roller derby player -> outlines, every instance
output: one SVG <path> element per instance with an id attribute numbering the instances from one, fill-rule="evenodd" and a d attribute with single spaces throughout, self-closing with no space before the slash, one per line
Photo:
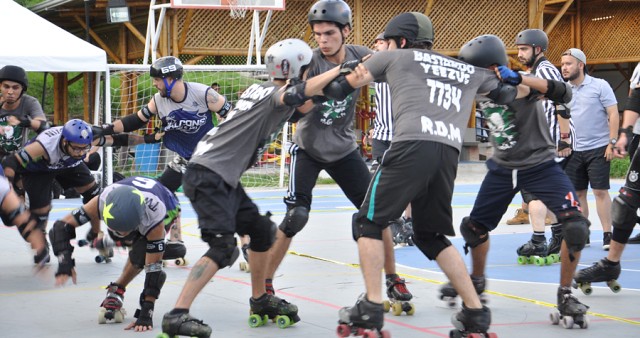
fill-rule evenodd
<path id="1" fill-rule="evenodd" d="M 384 37 L 389 43 L 389 50 L 374 54 L 346 77 L 338 77 L 325 90 L 325 94 L 338 99 L 354 89 L 375 81 L 387 81 L 391 90 L 395 133 L 391 145 L 373 178 L 364 202 L 354 218 L 353 234 L 358 246 L 361 267 L 365 281 L 366 293 L 351 307 L 342 308 L 339 312 L 338 335 L 345 337 L 351 334 L 389 337 L 389 333 L 382 330 L 384 323 L 380 273 L 384 260 L 382 233 L 391 220 L 398 218 L 406 206 L 411 202 L 414 231 L 413 241 L 429 260 L 436 260 L 463 298 L 465 306 L 451 321 L 463 324 L 462 333 L 476 332 L 486 334 L 491 320 L 490 310 L 482 305 L 474 288 L 461 256 L 446 237 L 455 234 L 451 220 L 451 199 L 462 140 L 460 133 L 466 126 L 476 92 L 487 95 L 502 103 L 511 102 L 515 97 L 515 87 L 501 83 L 494 71 L 479 68 L 458 60 L 430 51 L 433 44 L 433 27 L 430 19 L 422 13 L 406 12 L 396 16 L 387 24 Z"/>
<path id="2" fill-rule="evenodd" d="M 54 253 L 58 258 L 59 266 L 56 275 L 56 285 L 63 286 L 70 279 L 76 284 L 75 261 L 72 256 L 74 249 L 69 240 L 76 238 L 76 228 L 90 221 L 93 240 L 123 246 L 129 248 L 129 256 L 122 273 L 115 282 L 108 284 L 106 297 L 100 306 L 99 321 L 100 325 L 112 319 L 119 323 L 124 320 L 125 311 L 122 307 L 126 287 L 141 271 L 145 271 L 144 288 L 140 296 L 140 307 L 133 316 L 138 319 L 130 324 L 124 329 L 132 329 L 138 332 L 153 330 L 153 313 L 154 307 L 166 278 L 162 262 L 165 251 L 165 237 L 169 227 L 180 214 L 180 205 L 174 194 L 156 180 L 139 176 L 133 176 L 107 186 L 102 193 L 54 223 L 53 227 L 49 233 Z M 101 220 L 107 226 L 108 240 L 99 236 Z"/>
<path id="3" fill-rule="evenodd" d="M 586 295 L 592 292 L 591 283 L 600 282 L 605 282 L 613 292 L 619 292 L 621 288 L 617 280 L 621 272 L 620 260 L 637 221 L 637 211 L 640 206 L 640 182 L 638 181 L 640 169 L 640 155 L 636 149 L 635 154 L 629 154 L 632 158 L 626 177 L 624 186 L 620 190 L 618 196 L 613 199 L 611 211 L 613 228 L 609 251 L 606 257 L 587 268 L 578 271 L 574 278 L 576 284 Z M 620 135 L 614 147 L 614 157 L 623 158 L 627 155 L 627 149 L 631 141 L 634 126 L 640 113 L 640 86 L 631 90 L 623 116 L 623 121 Z"/>
<path id="4" fill-rule="evenodd" d="M 251 312 L 251 327 L 265 324 L 267 318 L 276 319 L 280 327 L 285 327 L 299 321 L 296 306 L 265 292 L 265 270 L 268 256 L 267 252 L 275 240 L 276 225 L 266 216 L 260 214 L 256 205 L 246 194 L 240 182 L 241 175 L 254 164 L 266 147 L 278 134 L 297 106 L 303 104 L 311 95 L 322 95 L 322 88 L 343 71 L 351 70 L 346 64 L 305 82 L 300 80 L 300 76 L 311 59 L 312 51 L 306 43 L 297 39 L 287 39 L 276 43 L 267 50 L 265 57 L 267 71 L 272 81 L 252 85 L 244 91 L 235 107 L 223 122 L 209 132 L 198 144 L 188 165 L 183 183 L 185 195 L 189 198 L 197 214 L 202 240 L 209 245 L 209 249 L 195 264 L 173 309 L 164 315 L 162 326 L 163 336 L 172 337 L 178 335 L 204 337 L 210 337 L 212 330 L 208 325 L 190 315 L 189 310 L 196 296 L 219 270 L 233 264 L 240 254 L 235 235 L 250 235 L 249 259 L 252 264 L 251 270 L 252 296 L 249 301 Z"/>
<path id="5" fill-rule="evenodd" d="M 541 102 L 537 99 L 540 94 L 559 103 L 569 102 L 572 96 L 569 86 L 562 81 L 546 80 L 531 76 L 523 76 L 505 66 L 508 62 L 503 43 L 497 36 L 484 35 L 475 38 L 462 47 L 459 54 L 460 59 L 480 67 L 498 69 L 503 82 L 518 86 L 518 98 L 513 102 L 503 105 L 490 101 L 480 103 L 487 118 L 491 132 L 490 138 L 495 150 L 494 156 L 487 161 L 488 171 L 484 179 L 470 215 L 462 220 L 460 231 L 465 241 L 465 251 L 471 248 L 472 274 L 478 292 L 483 289 L 486 258 L 489 248 L 489 232 L 496 228 L 514 195 L 521 189 L 525 189 L 539 198 L 556 216 L 562 225 L 564 240 L 560 251 L 562 255 L 560 285 L 558 289 L 558 309 L 561 316 L 572 317 L 577 321 L 581 321 L 588 307 L 580 303 L 571 293 L 571 280 L 587 238 L 589 221 L 582 215 L 572 183 L 555 159 L 555 145 L 551 140 Z M 442 293 L 447 294 L 446 285 Z"/>
<path id="6" fill-rule="evenodd" d="M 332 177 L 354 206 L 358 208 L 363 202 L 371 177 L 367 166 L 359 152 L 353 128 L 353 122 L 356 115 L 356 102 L 360 91 L 358 90 L 338 100 L 317 96 L 300 107 L 296 111 L 307 114 L 298 121 L 290 150 L 291 160 L 288 191 L 284 201 L 287 206 L 287 212 L 279 227 L 274 245 L 270 252 L 269 264 L 266 283 L 268 292 L 274 293 L 273 279 L 277 269 L 282 262 L 294 237 L 306 226 L 311 208 L 313 190 L 320 172 L 324 170 Z M 310 79 L 346 62 L 354 62 L 373 52 L 364 46 L 345 44 L 353 26 L 351 9 L 346 2 L 334 0 L 321 0 L 314 3 L 309 10 L 307 20 L 319 49 L 314 49 L 312 59 L 304 78 Z M 385 257 L 384 270 L 388 278 L 396 276 L 394 246 L 390 229 L 384 229 L 383 236 L 385 247 Z M 412 296 L 405 284 L 394 284 L 397 292 L 403 293 L 403 297 L 410 300 Z"/>

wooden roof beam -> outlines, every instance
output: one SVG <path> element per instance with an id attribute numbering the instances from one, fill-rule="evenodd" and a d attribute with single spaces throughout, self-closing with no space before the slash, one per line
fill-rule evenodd
<path id="1" fill-rule="evenodd" d="M 129 30 L 141 43 L 145 44 L 146 40 L 145 38 L 136 27 L 129 22 L 125 22 L 124 24 Z"/>
<path id="2" fill-rule="evenodd" d="M 124 63 L 122 61 L 108 46 L 92 29 L 89 29 L 89 33 L 94 40 L 116 63 L 120 64 Z M 86 32 L 87 28 L 83 19 L 78 16 L 74 16 L 75 20 L 78 22 L 81 27 L 85 29 Z"/>
<path id="3" fill-rule="evenodd" d="M 548 0 L 541 0 L 543 1 L 538 1 L 538 6 L 536 12 L 536 14 L 533 21 L 530 25 L 530 27 L 540 27 L 537 25 L 542 25 L 542 17 L 546 4 Z"/>
<path id="4" fill-rule="evenodd" d="M 551 34 L 550 33 L 562 17 L 566 12 L 569 7 L 573 4 L 573 0 L 569 0 L 565 2 L 560 11 L 553 19 L 550 23 L 544 30 L 547 35 Z"/>

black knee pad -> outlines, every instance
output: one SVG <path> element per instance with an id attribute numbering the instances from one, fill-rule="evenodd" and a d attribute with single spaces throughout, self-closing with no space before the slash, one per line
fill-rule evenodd
<path id="1" fill-rule="evenodd" d="M 81 194 L 82 196 L 82 203 L 85 204 L 89 202 L 93 197 L 97 196 L 102 192 L 102 188 L 99 184 L 95 183 L 94 184 L 94 185 L 86 191 Z"/>
<path id="2" fill-rule="evenodd" d="M 134 267 L 138 269 L 142 269 L 145 267 L 146 259 L 146 240 L 140 239 L 134 242 L 132 246 L 130 246 L 129 255 L 129 259 Z"/>
<path id="3" fill-rule="evenodd" d="M 157 180 L 172 192 L 176 192 L 182 183 L 183 174 L 167 166 L 161 175 Z"/>
<path id="4" fill-rule="evenodd" d="M 276 237 L 277 227 L 275 223 L 270 220 L 271 213 L 269 211 L 264 215 L 260 215 L 254 222 L 255 225 L 249 229 L 248 233 L 251 240 L 249 245 L 251 250 L 255 252 L 265 252 L 270 249 L 274 242 Z"/>
<path id="5" fill-rule="evenodd" d="M 590 224 L 589 220 L 584 217 L 582 213 L 576 210 L 562 211 L 558 215 L 558 220 L 562 225 L 563 238 L 568 248 L 570 256 L 574 252 L 579 252 L 585 247 L 589 232 L 589 228 Z"/>
<path id="6" fill-rule="evenodd" d="M 463 218 L 460 227 L 460 231 L 462 236 L 465 241 L 465 247 L 464 245 L 465 254 L 469 252 L 469 248 L 474 248 L 481 244 L 485 242 L 489 239 L 489 234 L 487 229 L 474 223 L 468 216 Z"/>
<path id="7" fill-rule="evenodd" d="M 166 280 L 166 273 L 162 269 L 162 262 L 157 262 L 145 266 L 145 280 L 144 287 L 143 291 L 141 295 L 141 302 L 144 301 L 144 296 L 150 296 L 158 299 L 161 289 L 164 284 Z"/>
<path id="8" fill-rule="evenodd" d="M 445 235 L 438 233 L 428 233 L 418 232 L 414 234 L 413 240 L 415 244 L 426 257 L 431 260 L 435 260 L 441 251 L 452 245 L 451 243 Z"/>
<path id="9" fill-rule="evenodd" d="M 374 223 L 363 217 L 359 218 L 357 213 L 354 213 L 352 219 L 352 234 L 355 241 L 362 237 L 370 238 L 380 240 L 382 240 L 382 233 L 384 229 L 388 224 L 384 228 Z"/>
<path id="10" fill-rule="evenodd" d="M 207 257 L 214 261 L 218 265 L 219 269 L 232 265 L 236 261 L 240 254 L 235 236 L 231 234 L 219 234 L 207 229 L 201 229 L 201 239 L 209 244 L 210 248 L 203 256 Z"/>
<path id="11" fill-rule="evenodd" d="M 181 242 L 174 241 L 170 241 L 166 243 L 166 248 L 162 259 L 169 260 L 185 257 L 187 250 L 185 245 Z"/>
<path id="12" fill-rule="evenodd" d="M 301 231 L 304 227 L 308 221 L 309 213 L 309 209 L 303 206 L 295 206 L 288 209 L 287 213 L 279 227 L 280 230 L 289 238 L 291 238 Z"/>
<path id="13" fill-rule="evenodd" d="M 613 199 L 611 208 L 612 224 L 615 228 L 630 230 L 634 228 L 638 217 L 637 212 L 640 199 L 637 193 L 629 189 L 622 187 L 619 192 L 620 194 Z"/>

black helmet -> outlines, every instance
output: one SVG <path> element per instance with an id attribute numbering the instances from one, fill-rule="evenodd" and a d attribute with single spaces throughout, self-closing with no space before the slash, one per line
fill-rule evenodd
<path id="1" fill-rule="evenodd" d="M 309 24 L 318 21 L 333 22 L 343 26 L 353 27 L 352 22 L 352 13 L 351 9 L 347 3 L 341 0 L 321 0 L 313 4 L 308 14 L 308 20 Z"/>
<path id="2" fill-rule="evenodd" d="M 183 66 L 181 62 L 178 58 L 171 56 L 168 56 L 157 59 L 151 66 L 150 69 L 150 76 L 153 77 L 162 78 L 171 77 L 175 80 L 181 79 L 183 75 Z"/>
<path id="3" fill-rule="evenodd" d="M 402 37 L 411 43 L 418 42 L 433 42 L 434 38 L 433 24 L 430 18 L 422 13 L 416 12 L 405 12 L 396 16 L 389 21 L 384 32 L 384 38 L 387 39 L 397 37 Z"/>
<path id="4" fill-rule="evenodd" d="M 139 226 L 145 210 L 145 199 L 141 191 L 131 186 L 122 185 L 109 192 L 106 196 L 102 212 L 102 219 L 107 226 L 112 230 L 121 233 L 134 231 Z"/>
<path id="5" fill-rule="evenodd" d="M 546 51 L 548 47 L 548 38 L 547 34 L 543 31 L 539 29 L 528 29 L 524 30 L 517 34 L 515 44 L 518 45 L 529 45 L 533 47 L 541 47 L 542 52 Z"/>
<path id="6" fill-rule="evenodd" d="M 478 67 L 488 68 L 493 65 L 507 65 L 508 61 L 506 52 L 506 48 L 502 40 L 498 37 L 494 35 L 482 35 L 475 38 L 463 45 L 458 54 L 458 59 L 465 62 Z"/>
<path id="7" fill-rule="evenodd" d="M 11 65 L 7 65 L 0 69 L 0 82 L 7 80 L 19 83 L 22 85 L 23 89 L 22 93 L 26 93 L 28 85 L 28 80 L 27 75 L 24 69 L 20 67 Z"/>

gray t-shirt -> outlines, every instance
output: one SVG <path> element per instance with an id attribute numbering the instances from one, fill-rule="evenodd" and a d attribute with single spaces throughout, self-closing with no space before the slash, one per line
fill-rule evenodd
<path id="1" fill-rule="evenodd" d="M 232 187 L 236 187 L 242 174 L 255 163 L 258 158 L 281 131 L 283 126 L 293 113 L 295 108 L 278 103 L 280 87 L 270 82 L 252 85 L 244 91 L 234 108 L 227 116 L 225 120 L 206 134 L 196 147 L 190 162 L 199 164 L 217 173 Z"/>
<path id="2" fill-rule="evenodd" d="M 40 104 L 34 97 L 25 94 L 21 97 L 19 106 L 13 110 L 8 110 L 0 107 L 0 128 L 4 128 L 4 133 L 0 137 L 0 154 L 14 151 L 22 147 L 28 139 L 29 128 L 18 126 L 8 126 L 8 120 L 9 116 L 14 116 L 18 117 L 27 115 L 33 119 L 39 118 L 46 119 L 46 117 Z"/>
<path id="3" fill-rule="evenodd" d="M 313 158 L 321 162 L 328 163 L 340 160 L 357 148 L 356 139 L 353 128 L 356 104 L 360 91 L 358 88 L 343 101 L 330 100 L 318 105 L 309 113 L 298 122 L 292 141 Z M 337 66 L 337 65 L 326 60 L 319 49 L 314 49 L 311 62 L 308 68 L 307 79 L 325 72 Z M 346 56 L 345 60 L 356 60 L 373 53 L 367 47 L 354 45 L 345 45 Z"/>
<path id="4" fill-rule="evenodd" d="M 390 85 L 393 117 L 394 121 L 393 134 L 393 142 L 416 140 L 425 140 L 443 143 L 460 150 L 462 146 L 464 132 L 471 113 L 472 104 L 476 93 L 487 93 L 499 86 L 499 81 L 494 71 L 473 66 L 450 57 L 444 56 L 432 51 L 413 49 L 397 49 L 376 53 L 364 63 L 376 82 L 386 82 Z"/>

